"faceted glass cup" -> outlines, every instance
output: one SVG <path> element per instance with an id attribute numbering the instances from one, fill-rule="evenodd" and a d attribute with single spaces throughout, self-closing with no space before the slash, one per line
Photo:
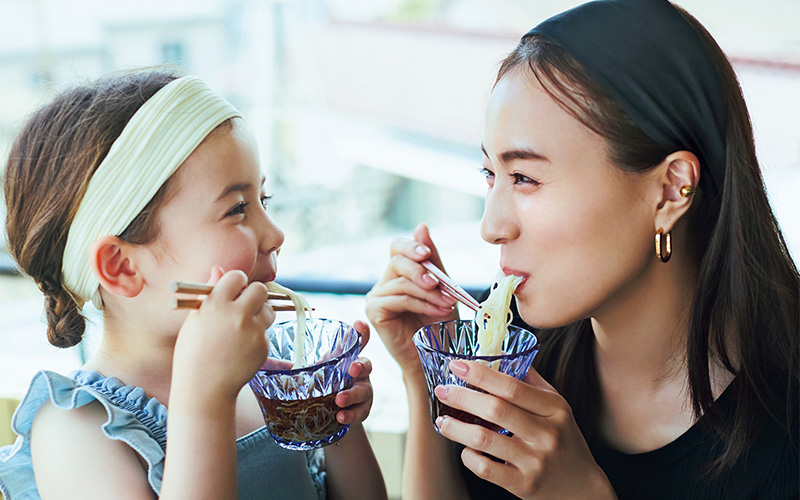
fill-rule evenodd
<path id="1" fill-rule="evenodd" d="M 434 394 L 435 386 L 450 384 L 481 390 L 468 384 L 450 371 L 449 362 L 453 360 L 467 360 L 480 362 L 520 380 L 524 378 L 539 349 L 536 336 L 529 331 L 512 325 L 508 326 L 508 336 L 502 344 L 502 354 L 495 356 L 476 356 L 479 346 L 478 342 L 477 327 L 473 320 L 452 320 L 423 326 L 414 336 L 413 340 L 419 354 L 425 376 L 430 399 L 431 416 L 435 430 L 440 432 L 435 420 L 440 416 L 450 416 L 468 423 L 477 424 L 506 435 L 509 431 L 478 417 L 448 406 L 439 401 Z"/>
<path id="2" fill-rule="evenodd" d="M 297 321 L 288 321 L 274 325 L 267 330 L 270 344 L 269 358 L 249 383 L 260 405 L 268 431 L 278 445 L 288 449 L 303 450 L 318 448 L 334 443 L 345 435 L 349 427 L 338 422 L 335 417 L 339 409 L 334 400 L 337 393 L 352 386 L 352 379 L 348 373 L 349 366 L 356 358 L 360 349 L 360 335 L 351 325 L 332 319 L 313 319 L 306 322 L 305 340 L 306 360 L 309 366 L 292 369 Z"/>

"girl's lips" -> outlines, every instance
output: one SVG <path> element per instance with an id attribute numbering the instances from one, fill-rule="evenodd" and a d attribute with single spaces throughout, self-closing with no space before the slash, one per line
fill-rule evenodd
<path id="1" fill-rule="evenodd" d="M 265 275 L 252 280 L 252 281 L 256 281 L 264 283 L 271 282 L 275 280 L 277 275 L 277 271 L 271 271 L 271 272 Z"/>

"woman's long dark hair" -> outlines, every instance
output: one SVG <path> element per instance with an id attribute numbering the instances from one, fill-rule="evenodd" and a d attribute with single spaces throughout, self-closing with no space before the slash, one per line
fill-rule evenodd
<path id="1" fill-rule="evenodd" d="M 683 9 L 678 9 L 700 36 L 717 69 L 726 99 L 727 116 L 725 176 L 720 196 L 707 196 L 701 176 L 699 204 L 691 221 L 699 272 L 690 314 L 686 358 L 692 407 L 696 415 L 701 415 L 723 442 L 723 453 L 707 467 L 713 475 L 730 468 L 755 441 L 765 419 L 773 419 L 785 426 L 792 437 L 800 380 L 799 355 L 800 341 L 800 277 L 770 207 L 756 156 L 752 128 L 741 89 L 728 59 L 704 27 Z M 554 99 L 584 125 L 606 139 L 610 159 L 621 168 L 633 172 L 644 172 L 661 163 L 670 152 L 645 135 L 614 101 L 563 48 L 538 35 L 526 36 L 502 63 L 497 81 L 513 70 L 527 67 Z M 553 383 L 571 405 L 575 416 L 587 439 L 596 432 L 597 387 L 591 326 L 588 318 L 566 327 L 540 332 L 544 345 L 535 365 L 540 372 L 551 374 Z M 736 402 L 733 416 L 722 415 L 715 405 L 709 372 L 710 363 L 719 364 L 736 376 L 732 388 Z"/>

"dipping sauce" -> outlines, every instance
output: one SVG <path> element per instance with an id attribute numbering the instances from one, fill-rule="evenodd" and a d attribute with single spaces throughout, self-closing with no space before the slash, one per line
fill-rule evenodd
<path id="1" fill-rule="evenodd" d="M 340 409 L 335 402 L 336 392 L 325 396 L 298 400 L 291 400 L 269 399 L 257 394 L 266 422 L 270 434 L 282 440 L 289 442 L 305 442 L 322 440 L 335 434 L 344 426 L 336 420 L 336 414 Z"/>

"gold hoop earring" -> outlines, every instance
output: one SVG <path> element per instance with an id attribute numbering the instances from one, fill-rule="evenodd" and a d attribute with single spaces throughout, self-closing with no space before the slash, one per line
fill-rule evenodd
<path id="1" fill-rule="evenodd" d="M 666 233 L 664 239 L 664 244 L 662 247 L 662 239 L 663 229 L 659 228 L 655 236 L 655 249 L 657 258 L 663 263 L 668 262 L 671 256 L 671 233 L 669 232 Z"/>
<path id="2" fill-rule="evenodd" d="M 687 185 L 683 185 L 680 190 L 680 193 L 682 197 L 687 198 L 696 194 L 696 189 L 690 185 L 688 183 Z"/>

